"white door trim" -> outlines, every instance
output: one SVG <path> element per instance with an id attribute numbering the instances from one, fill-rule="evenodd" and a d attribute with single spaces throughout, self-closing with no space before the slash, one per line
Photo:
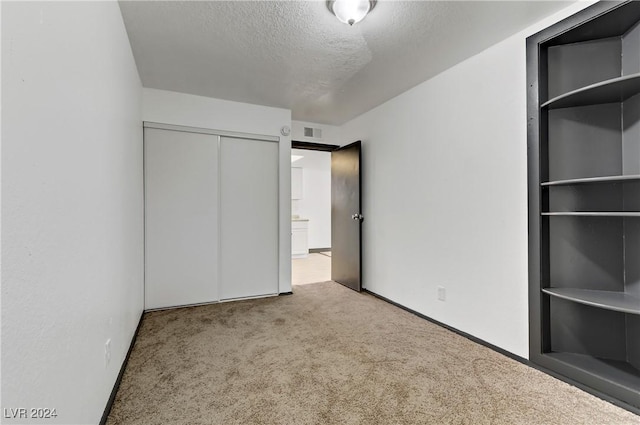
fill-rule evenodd
<path id="1" fill-rule="evenodd" d="M 281 137 L 275 136 L 263 135 L 239 132 L 228 131 L 195 127 L 144 121 L 143 124 L 143 128 L 152 128 L 173 131 L 197 133 L 245 139 L 273 142 L 279 142 Z"/>

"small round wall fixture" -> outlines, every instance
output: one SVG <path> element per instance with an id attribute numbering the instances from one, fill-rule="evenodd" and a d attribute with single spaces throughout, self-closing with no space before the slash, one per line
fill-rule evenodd
<path id="1" fill-rule="evenodd" d="M 281 129 L 281 133 L 283 136 L 287 136 L 289 135 L 291 130 L 290 129 L 288 126 L 283 126 Z"/>
<path id="2" fill-rule="evenodd" d="M 341 22 L 352 25 L 363 20 L 366 16 L 375 6 L 377 1 L 375 0 L 327 0 L 326 4 L 329 11 L 337 17 Z"/>

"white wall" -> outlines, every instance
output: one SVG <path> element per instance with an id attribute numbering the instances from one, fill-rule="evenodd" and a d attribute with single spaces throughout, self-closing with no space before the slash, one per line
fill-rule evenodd
<path id="1" fill-rule="evenodd" d="M 308 228 L 308 245 L 309 249 L 331 247 L 331 152 L 292 149 L 292 155 L 300 155 L 304 157 L 291 164 L 295 167 L 301 167 L 303 171 L 303 199 L 292 201 L 292 214 L 309 219 Z"/>
<path id="2" fill-rule="evenodd" d="M 369 290 L 520 356 L 528 358 L 528 320 L 527 183 L 525 38 L 588 5 L 578 3 L 465 61 L 342 126 L 341 135 L 343 144 L 360 138 L 363 142 L 364 209 L 364 286 Z M 446 287 L 446 302 L 437 301 L 437 286 Z"/>
<path id="3" fill-rule="evenodd" d="M 281 136 L 280 129 L 284 126 L 291 126 L 291 110 L 261 106 L 154 89 L 144 88 L 142 114 L 145 121 L 248 133 L 280 137 L 279 148 L 279 188 L 280 192 L 279 209 L 279 288 L 280 292 L 291 292 L 291 248 L 290 221 L 291 209 L 290 156 L 291 136 Z"/>
<path id="4" fill-rule="evenodd" d="M 2 380 L 2 408 L 36 407 L 57 408 L 58 418 L 51 423 L 78 424 L 98 424 L 143 310 L 143 219 L 141 85 L 117 2 L 2 2 L 2 153 Z M 105 342 L 111 338 L 111 362 L 105 366 Z"/>
<path id="5" fill-rule="evenodd" d="M 301 121 L 292 121 L 291 126 L 291 136 L 292 140 L 315 143 L 330 144 L 338 145 L 340 142 L 340 127 L 338 126 Z M 308 127 L 320 129 L 322 132 L 322 139 L 306 137 L 304 135 L 304 127 Z"/>

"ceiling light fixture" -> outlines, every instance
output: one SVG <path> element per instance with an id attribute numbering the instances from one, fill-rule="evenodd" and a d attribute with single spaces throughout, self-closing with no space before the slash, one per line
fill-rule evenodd
<path id="1" fill-rule="evenodd" d="M 362 21 L 365 17 L 376 5 L 376 0 L 327 0 L 326 4 L 329 11 L 333 14 L 342 22 L 351 25 Z"/>

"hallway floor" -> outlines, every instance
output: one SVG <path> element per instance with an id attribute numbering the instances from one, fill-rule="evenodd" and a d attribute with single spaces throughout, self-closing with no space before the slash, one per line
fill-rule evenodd
<path id="1" fill-rule="evenodd" d="M 327 281 L 331 280 L 331 251 L 318 253 L 310 253 L 307 258 L 292 259 L 292 285 L 301 285 Z"/>

